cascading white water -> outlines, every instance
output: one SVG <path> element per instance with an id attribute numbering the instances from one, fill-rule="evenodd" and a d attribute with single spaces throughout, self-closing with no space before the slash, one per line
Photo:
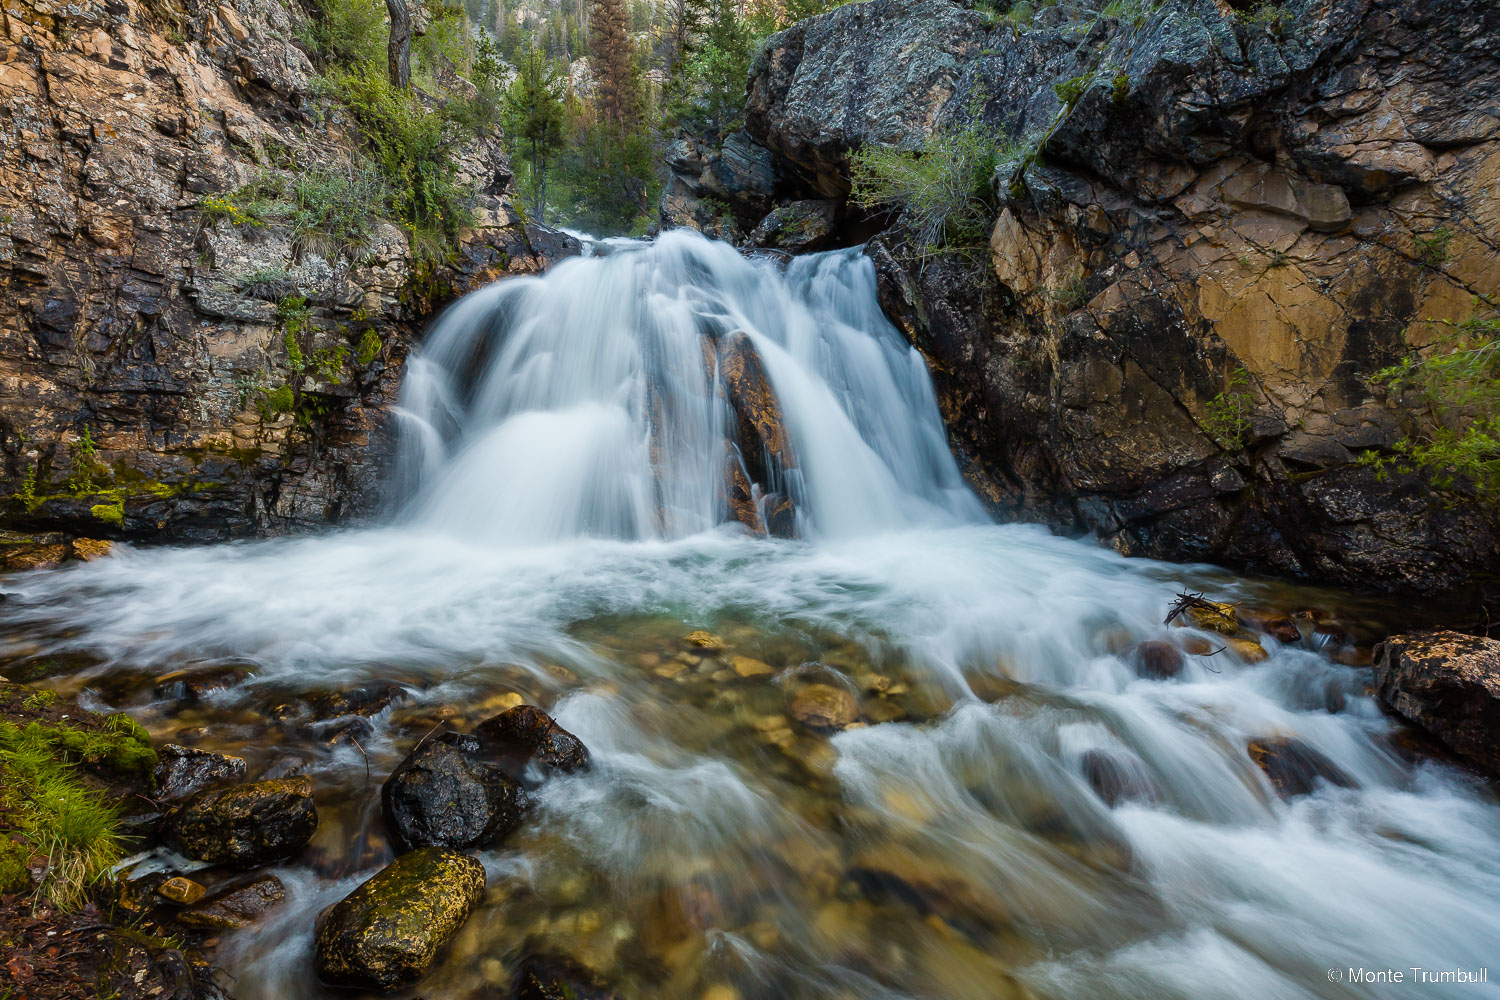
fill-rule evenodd
<path id="1" fill-rule="evenodd" d="M 410 364 L 400 412 L 405 431 L 402 458 L 411 520 L 497 540 L 536 543 L 585 536 L 631 540 L 685 537 L 729 520 L 723 467 L 732 414 L 716 379 L 715 342 L 736 331 L 744 331 L 767 369 L 798 464 L 788 486 L 806 538 L 854 537 L 897 528 L 979 522 L 984 517 L 947 449 L 931 386 L 920 357 L 886 321 L 875 302 L 873 266 L 854 250 L 792 260 L 785 274 L 769 261 L 751 262 L 726 245 L 680 230 L 649 244 L 614 245 L 609 254 L 565 261 L 542 277 L 501 282 L 463 300 L 437 322 L 422 352 Z"/>
<path id="2" fill-rule="evenodd" d="M 404 995 L 444 1000 L 500 995 L 524 953 L 567 951 L 607 975 L 624 999 L 1159 1000 L 1496 996 L 1494 984 L 1351 983 L 1348 969 L 1476 970 L 1496 960 L 1500 929 L 1500 811 L 1486 786 L 1450 766 L 1403 760 L 1361 669 L 1337 665 L 1308 645 L 1265 639 L 1267 662 L 1189 654 L 1180 677 L 1142 679 L 1127 662 L 1131 642 L 1190 634 L 1161 625 L 1175 592 L 1198 589 L 1249 606 L 1358 601 L 1120 556 L 1028 526 L 989 524 L 954 469 L 923 365 L 878 313 L 869 263 L 853 251 L 798 259 L 784 272 L 687 233 L 489 287 L 455 304 L 411 363 L 403 400 L 405 499 L 390 526 L 312 538 L 177 550 L 129 550 L 88 565 L 5 578 L 0 633 L 8 662 L 88 653 L 99 665 L 63 681 L 132 708 L 161 739 L 190 739 L 249 758 L 252 775 L 290 753 L 314 776 L 323 823 L 309 851 L 277 867 L 291 898 L 252 931 L 228 934 L 222 951 L 240 1000 L 325 998 L 308 971 L 314 917 L 383 861 L 377 783 L 436 724 L 469 727 L 515 693 L 545 706 L 592 748 L 594 770 L 544 784 L 524 828 L 485 858 L 493 889 L 439 971 Z M 779 471 L 797 509 L 797 540 L 756 538 L 728 517 L 724 453 L 736 436 L 713 342 L 747 334 L 774 389 L 797 468 Z M 357 750 L 278 709 L 307 691 L 375 682 L 405 684 L 409 702 L 375 715 Z M 1246 753 L 1251 739 L 1302 739 L 1351 780 L 1280 800 Z M 810 681 L 850 693 L 862 721 L 828 740 L 788 718 L 790 700 Z M 254 666 L 253 680 L 186 706 L 151 694 L 156 675 L 228 662 Z M 1088 782 L 1089 760 L 1107 753 L 1152 793 L 1107 805 Z M 680 636 L 706 627 L 729 647 L 707 656 Z"/>

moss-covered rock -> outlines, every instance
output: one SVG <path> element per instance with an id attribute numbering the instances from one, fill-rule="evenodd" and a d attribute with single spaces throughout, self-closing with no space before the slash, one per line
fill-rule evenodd
<path id="1" fill-rule="evenodd" d="M 189 799 L 169 821 L 165 839 L 180 853 L 197 860 L 248 868 L 291 855 L 308 842 L 317 827 L 318 819 L 310 779 L 301 776 L 256 782 L 201 792 Z"/>
<path id="2" fill-rule="evenodd" d="M 483 894 L 486 879 L 482 864 L 467 855 L 441 848 L 424 848 L 404 854 L 319 916 L 315 933 L 316 966 L 319 977 L 330 985 L 389 990 L 417 981 L 429 970 L 444 947 L 460 929 Z"/>

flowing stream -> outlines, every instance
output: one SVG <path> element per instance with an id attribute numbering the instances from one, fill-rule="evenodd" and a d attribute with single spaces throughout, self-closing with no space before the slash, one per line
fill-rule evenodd
<path id="1" fill-rule="evenodd" d="M 219 953 L 240 1000 L 327 997 L 310 972 L 313 917 L 389 859 L 378 803 L 382 778 L 435 725 L 466 728 L 522 698 L 545 707 L 592 749 L 594 769 L 544 783 L 524 827 L 484 857 L 489 893 L 436 971 L 404 998 L 501 998 L 524 955 L 566 953 L 602 974 L 623 997 L 717 1000 L 791 998 L 1291 998 L 1496 996 L 1492 984 L 1351 984 L 1347 969 L 1477 970 L 1500 958 L 1500 810 L 1484 784 L 1449 765 L 1412 757 L 1371 696 L 1359 650 L 1320 645 L 1307 620 L 1297 643 L 1260 638 L 1270 659 L 1190 654 L 1175 678 L 1138 677 L 1129 650 L 1142 639 L 1213 640 L 1161 622 L 1182 589 L 1280 613 L 1318 606 L 1364 643 L 1379 636 L 1392 611 L 1345 596 L 1245 580 L 1219 570 L 1134 560 L 1030 526 L 993 524 L 958 475 L 923 362 L 879 313 L 871 263 L 852 250 L 799 258 L 783 269 L 690 234 L 672 233 L 492 285 L 452 306 L 411 361 L 400 413 L 403 443 L 396 506 L 382 528 L 209 548 L 126 550 L 94 563 L 6 578 L 6 661 L 70 663 L 54 683 L 139 716 L 157 737 L 245 755 L 253 775 L 300 766 L 315 779 L 322 825 L 303 855 L 275 867 L 290 897 L 255 930 L 226 935 Z M 737 417 L 714 347 L 741 334 L 763 366 L 781 413 L 781 456 L 735 452 Z M 1279 798 L 1246 748 L 1269 737 L 1295 737 L 1324 755 L 1349 781 Z M 725 460 L 762 471 L 753 503 L 790 502 L 789 538 L 761 538 L 730 516 Z M 397 683 L 405 694 L 353 730 L 309 714 L 310 694 Z M 845 692 L 858 720 L 831 737 L 791 717 L 807 690 Z M 185 700 L 161 676 L 179 670 L 243 680 Z M 1101 759 L 1128 790 L 1108 805 L 1097 791 Z"/>

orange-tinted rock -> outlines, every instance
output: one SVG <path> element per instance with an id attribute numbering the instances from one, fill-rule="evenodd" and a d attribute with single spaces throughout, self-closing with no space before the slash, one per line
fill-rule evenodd
<path id="1" fill-rule="evenodd" d="M 858 709 L 853 695 L 846 689 L 828 684 L 811 684 L 800 689 L 793 698 L 787 713 L 814 732 L 829 732 L 841 729 L 857 719 Z"/>
<path id="2" fill-rule="evenodd" d="M 782 410 L 763 363 L 749 335 L 735 330 L 720 340 L 717 357 L 720 383 L 733 416 L 731 428 L 748 485 L 731 481 L 731 502 L 738 505 L 736 516 L 754 530 L 758 521 L 771 535 L 789 538 L 795 522 L 790 500 L 783 494 L 785 473 L 798 465 L 786 428 Z M 746 504 L 766 496 L 766 516 L 750 519 Z"/>
<path id="3" fill-rule="evenodd" d="M 250 926 L 271 909 L 283 902 L 286 895 L 284 886 L 276 876 L 264 875 L 245 883 L 237 883 L 217 891 L 177 914 L 175 919 L 186 926 L 207 930 L 231 930 Z"/>

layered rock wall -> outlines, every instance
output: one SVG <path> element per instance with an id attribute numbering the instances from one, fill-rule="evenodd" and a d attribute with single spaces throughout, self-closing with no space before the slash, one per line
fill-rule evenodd
<path id="1" fill-rule="evenodd" d="M 0 8 L 0 483 L 4 527 L 109 537 L 204 540 L 286 530 L 348 519 L 371 510 L 390 449 L 390 412 L 405 358 L 430 314 L 444 298 L 502 274 L 532 271 L 571 248 L 567 239 L 522 225 L 508 202 L 510 172 L 496 135 L 473 140 L 456 155 L 460 181 L 475 188 L 474 223 L 448 267 L 418 268 L 399 225 L 377 221 L 372 240 L 352 253 L 338 253 L 270 227 L 236 223 L 231 192 L 257 177 L 348 170 L 359 133 L 338 106 L 319 96 L 314 65 L 299 36 L 309 15 L 294 3 L 94 0 L 71 4 L 6 0 Z M 305 405 L 278 408 L 273 392 L 294 385 Z M 218 218 L 203 209 L 213 197 L 221 200 Z"/>
<path id="2" fill-rule="evenodd" d="M 1486 580 L 1500 564 L 1500 536 L 1493 517 L 1460 496 L 1437 494 L 1415 475 L 1378 475 L 1359 457 L 1388 449 L 1410 429 L 1402 406 L 1370 377 L 1500 292 L 1500 8 L 1477 0 L 1301 0 L 1280 6 L 1284 17 L 1246 17 L 1213 0 L 1169 2 L 1129 22 L 1099 15 L 1068 20 L 1060 11 L 1026 29 L 944 0 L 871 0 L 802 23 L 772 39 L 752 74 L 747 130 L 797 183 L 788 198 L 847 194 L 850 150 L 874 144 L 917 151 L 932 131 L 976 120 L 1016 154 L 994 179 L 995 219 L 987 247 L 922 258 L 894 227 L 871 243 L 887 313 L 930 358 L 956 447 L 998 509 L 1099 535 L 1124 552 L 1217 561 L 1261 571 L 1389 590 L 1440 590 Z"/>

